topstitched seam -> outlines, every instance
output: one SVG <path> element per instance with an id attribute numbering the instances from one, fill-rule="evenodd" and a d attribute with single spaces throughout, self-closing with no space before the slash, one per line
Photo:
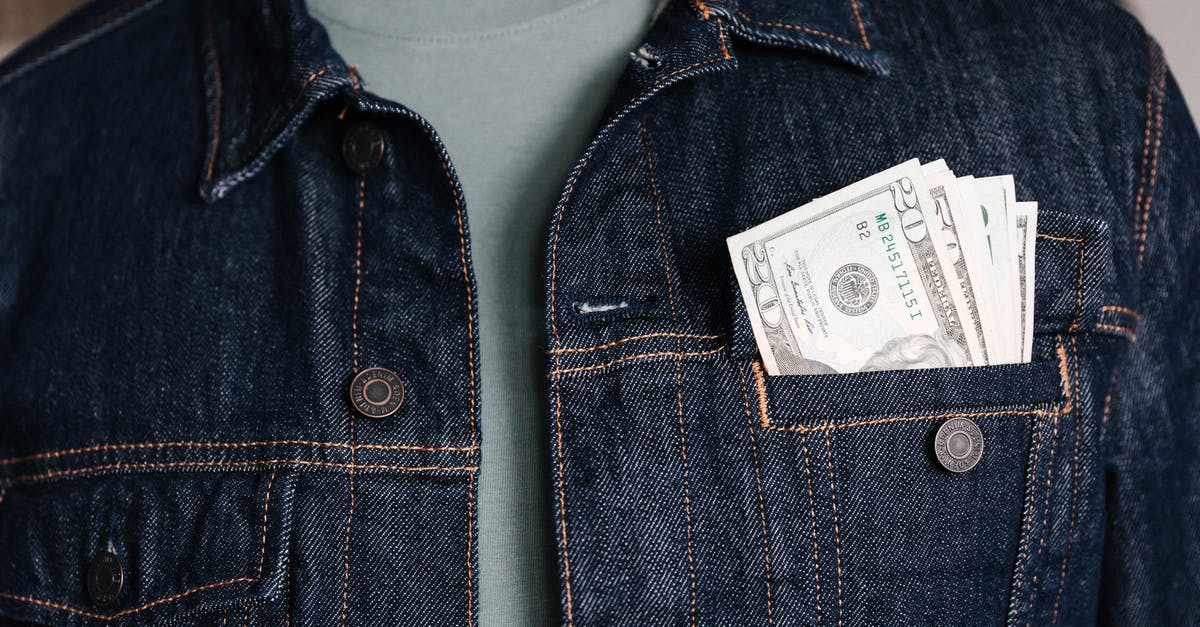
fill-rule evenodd
<path id="1" fill-rule="evenodd" d="M 349 610 L 350 556 L 350 545 L 352 525 L 356 499 L 355 480 L 356 452 L 357 447 L 355 425 L 355 410 L 349 412 L 349 448 L 351 466 L 348 472 L 348 510 L 345 526 L 343 549 L 344 572 L 343 577 L 341 613 L 341 626 L 346 627 Z M 366 187 L 366 176 L 364 172 L 359 178 L 357 189 L 356 236 L 356 243 L 354 261 L 354 272 L 355 280 L 353 298 L 352 337 L 353 354 L 352 361 L 352 377 L 359 373 L 358 315 L 362 270 L 363 227 L 363 217 L 365 209 Z"/>
<path id="2" fill-rule="evenodd" d="M 765 428 L 770 430 L 805 433 L 892 423 L 957 418 L 967 418 L 1009 415 L 1054 416 L 1070 411 L 1072 407 L 1070 395 L 1073 384 L 1068 374 L 1063 374 L 1063 386 L 1064 404 L 1056 409 L 1034 409 L 984 410 L 969 412 L 952 412 L 937 414 L 910 416 L 897 416 L 844 423 L 832 423 L 828 420 L 824 420 L 821 425 L 811 427 L 802 425 L 780 426 L 771 423 L 767 411 L 766 387 L 758 387 L 760 412 L 765 412 L 760 416 L 760 420 Z M 1060 372 L 1066 367 L 1067 356 L 1064 349 L 1059 348 Z"/>
<path id="3" fill-rule="evenodd" d="M 76 608 L 63 604 L 29 596 L 0 592 L 0 597 L 65 611 L 79 615 L 104 621 L 109 621 L 146 610 L 156 606 L 170 602 L 201 591 L 237 583 L 247 582 L 252 583 L 261 580 L 265 563 L 265 553 L 267 534 L 267 520 L 269 509 L 271 492 L 276 472 L 272 472 L 267 485 L 264 500 L 262 534 L 260 544 L 260 558 L 257 573 L 254 577 L 239 577 L 197 586 L 171 596 L 165 597 L 109 615 L 101 614 Z"/>
<path id="4" fill-rule="evenodd" d="M 253 149 L 243 155 L 232 169 L 237 170 L 249 163 L 255 158 L 295 110 L 298 105 L 302 102 L 304 93 L 316 79 L 328 73 L 331 68 L 326 68 L 311 73 L 302 85 L 294 98 L 283 114 L 270 124 L 267 131 Z"/>
<path id="5" fill-rule="evenodd" d="M 833 527 L 834 531 L 836 567 L 836 589 L 838 608 L 838 626 L 842 627 L 843 623 L 842 573 L 840 547 L 840 538 L 835 477 L 832 456 L 831 430 L 826 428 L 824 435 L 827 452 L 827 456 L 830 484 Z"/>
<path id="6" fill-rule="evenodd" d="M 1053 606 L 1052 625 L 1056 624 L 1059 613 L 1061 600 L 1066 578 L 1067 568 L 1073 545 L 1073 539 L 1076 523 L 1079 486 L 1079 474 L 1078 470 L 1080 437 L 1080 417 L 1076 415 L 1073 422 L 1073 431 L 1074 439 L 1072 461 L 1072 492 L 1070 509 L 1067 546 L 1060 567 L 1060 578 Z M 1078 379 L 1079 358 L 1076 338 L 1072 336 L 1072 351 L 1074 359 L 1074 367 L 1076 379 Z M 1078 393 L 1077 388 L 1075 394 L 1076 402 L 1078 399 Z"/>
<path id="7" fill-rule="evenodd" d="M 205 2 L 207 41 L 212 59 L 215 90 L 213 108 L 213 128 L 205 180 L 209 182 L 212 178 L 216 159 L 218 153 L 221 128 L 221 123 L 223 92 L 223 85 L 219 55 L 215 40 L 215 27 L 212 12 L 211 2 Z"/>
<path id="8" fill-rule="evenodd" d="M 1032 533 L 1033 516 L 1036 502 L 1039 471 L 1039 455 L 1042 438 L 1042 426 L 1039 420 L 1034 420 L 1034 441 L 1032 449 L 1032 456 L 1030 480 L 1030 508 L 1022 515 L 1024 531 L 1021 536 L 1021 548 L 1018 556 L 1016 572 L 1014 579 L 1013 600 L 1014 604 L 1010 611 L 1015 616 L 1020 606 L 1015 602 L 1024 584 L 1024 572 L 1029 560 L 1029 544 Z M 1057 351 L 1060 357 L 1060 374 L 1065 382 L 1071 378 L 1066 363 L 1066 354 L 1062 334 L 1058 338 L 1058 346 Z M 1072 391 L 1066 394 L 1066 404 L 1069 412 L 1074 398 L 1074 385 L 1064 386 L 1064 392 L 1068 386 Z"/>
<path id="9" fill-rule="evenodd" d="M 843 44 L 870 51 L 871 47 L 856 1 L 851 0 L 850 4 L 854 13 L 863 43 L 858 43 L 843 37 L 805 25 L 780 22 L 769 22 L 756 19 L 746 14 L 739 7 L 736 11 L 743 19 L 759 26 L 797 30 L 832 40 Z"/>
<path id="10" fill-rule="evenodd" d="M 679 335 L 679 319 L 673 292 L 673 283 L 665 231 L 662 218 L 662 206 L 659 194 L 647 126 L 643 120 L 641 128 L 641 137 L 646 157 L 646 164 L 651 192 L 654 201 L 656 228 L 659 240 L 669 301 L 673 322 L 676 328 L 676 392 L 684 500 L 683 507 L 685 516 L 686 552 L 689 575 L 690 605 L 690 621 L 693 626 L 697 623 L 697 606 L 696 575 L 692 527 L 690 487 L 683 404 L 682 369 L 683 360 L 681 339 Z"/>
<path id="11" fill-rule="evenodd" d="M 745 366 L 738 363 L 741 386 L 743 390 L 744 404 L 751 454 L 755 476 L 756 493 L 759 512 L 764 559 L 766 597 L 766 607 L 769 626 L 774 624 L 772 589 L 772 582 L 769 540 L 757 443 L 754 431 L 754 424 L 749 402 L 749 393 L 746 381 Z"/>
<path id="12" fill-rule="evenodd" d="M 555 407 L 554 411 L 555 423 L 557 487 L 559 503 L 560 549 L 563 559 L 565 608 L 568 627 L 573 626 L 573 604 L 565 502 L 565 478 L 562 439 L 561 400 L 561 355 L 554 352 L 554 370 L 551 374 L 554 381 Z M 554 222 L 555 226 L 551 244 L 550 293 L 549 298 L 551 331 L 555 350 L 561 348 L 561 339 L 557 326 L 556 290 L 557 268 L 557 246 L 569 202 L 581 173 L 590 161 L 591 155 L 590 151 L 573 172 L 563 198 L 556 208 Z M 671 78 L 699 67 L 721 61 L 721 57 L 713 57 L 671 72 L 658 79 L 642 93 L 647 93 Z M 623 112 L 637 101 L 640 95 L 629 100 L 619 111 Z"/>
<path id="13" fill-rule="evenodd" d="M 304 440 L 274 440 L 270 441 L 226 442 L 190 442 L 186 441 L 168 442 L 152 442 L 117 444 L 107 444 L 45 452 L 29 455 L 0 459 L 0 466 L 94 452 L 143 449 L 152 448 L 246 448 L 279 445 L 303 446 L 314 448 L 350 448 L 349 444 L 337 442 L 320 442 Z M 457 447 L 453 446 L 435 447 L 412 445 L 395 445 L 361 444 L 356 447 L 362 449 L 389 450 L 408 450 L 434 452 L 467 452 L 477 449 L 477 446 Z"/>
<path id="14" fill-rule="evenodd" d="M 470 272 L 467 260 L 467 242 L 462 200 L 445 156 L 439 147 L 437 152 L 442 169 L 447 179 L 455 205 L 456 218 L 460 249 L 460 261 L 466 293 L 467 315 L 467 363 L 469 386 L 469 418 L 472 448 L 478 445 L 476 417 L 477 403 L 477 387 L 475 367 L 475 317 L 473 295 Z M 467 578 L 468 596 L 472 595 L 474 574 L 471 565 L 472 557 L 468 551 L 467 566 Z M 432 144 L 437 145 L 432 130 L 427 127 L 423 128 Z M 469 519 L 473 519 L 475 503 L 473 497 L 468 501 L 468 507 L 472 510 L 469 514 Z M 468 609 L 468 620 L 473 622 L 473 604 Z M 473 474 L 468 481 L 472 484 L 468 489 L 473 494 Z M 474 461 L 476 453 L 473 449 L 469 458 Z M 468 530 L 470 534 L 474 526 L 469 523 Z"/>
<path id="15" fill-rule="evenodd" d="M 1150 213 L 1158 172 L 1158 162 L 1161 144 L 1163 99 L 1165 90 L 1166 65 L 1159 47 L 1151 41 L 1152 71 L 1151 81 L 1154 103 L 1154 142 L 1148 145 L 1151 149 L 1151 156 L 1148 182 L 1144 179 L 1138 190 L 1138 202 L 1141 206 L 1135 206 L 1135 224 L 1134 235 L 1138 242 L 1137 267 L 1141 270 L 1145 249 L 1145 244 L 1148 234 Z M 1148 141 L 1150 128 L 1149 105 L 1150 95 L 1148 91 L 1147 102 L 1147 118 L 1146 141 Z M 1142 169 L 1144 173 L 1146 166 L 1144 145 Z M 1142 198 L 1143 188 L 1145 192 L 1144 202 Z"/>
<path id="16" fill-rule="evenodd" d="M 711 335 L 668 332 L 656 332 L 623 338 L 602 344 L 587 347 L 550 349 L 544 352 L 548 354 L 554 354 L 579 353 L 597 351 L 615 347 L 621 344 L 639 340 L 663 337 L 691 339 L 701 339 L 708 340 L 721 338 L 722 336 L 718 334 L 709 334 Z"/>
<path id="17" fill-rule="evenodd" d="M 478 466 L 410 466 L 367 464 L 349 464 L 290 459 L 266 459 L 262 460 L 235 462 L 178 462 L 156 463 L 121 463 L 59 470 L 41 473 L 16 476 L 7 480 L 8 485 L 33 482 L 60 477 L 67 477 L 111 470 L 148 470 L 174 468 L 222 468 L 226 469 L 280 465 L 293 465 L 322 467 L 346 470 L 388 470 L 412 472 L 434 472 L 438 471 L 457 472 L 475 472 Z"/>

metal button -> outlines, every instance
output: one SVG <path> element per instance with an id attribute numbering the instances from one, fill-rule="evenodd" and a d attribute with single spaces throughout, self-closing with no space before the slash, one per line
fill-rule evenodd
<path id="1" fill-rule="evenodd" d="M 404 384 L 397 375 L 389 370 L 377 367 L 371 367 L 363 370 L 356 375 L 350 384 L 350 397 L 353 405 L 358 412 L 368 417 L 381 418 L 395 413 L 404 400 Z"/>
<path id="2" fill-rule="evenodd" d="M 87 589 L 89 597 L 92 603 L 98 606 L 107 607 L 115 604 L 122 589 L 124 573 L 122 564 L 118 557 L 110 552 L 100 552 L 93 556 L 87 572 Z"/>
<path id="3" fill-rule="evenodd" d="M 984 442 L 980 428 L 972 421 L 965 418 L 954 418 L 942 423 L 935 436 L 934 448 L 937 459 L 943 467 L 952 472 L 964 472 L 973 468 L 981 458 Z"/>
<path id="4" fill-rule="evenodd" d="M 343 138 L 342 151 L 345 163 L 352 170 L 360 174 L 364 174 L 375 168 L 382 159 L 385 147 L 384 134 L 381 128 L 375 124 L 368 122 L 358 122 L 349 128 Z"/>

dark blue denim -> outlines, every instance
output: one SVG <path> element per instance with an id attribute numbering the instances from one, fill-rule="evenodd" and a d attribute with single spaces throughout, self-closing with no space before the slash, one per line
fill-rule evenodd
<path id="1" fill-rule="evenodd" d="M 647 62 L 632 61 L 546 227 L 546 482 L 555 511 L 530 512 L 530 524 L 554 528 L 563 623 L 583 625 L 1200 625 L 1200 259 L 1200 140 L 1158 48 L 1131 17 L 1100 1 L 699 0 L 669 2 L 648 34 Z M 481 462 L 475 310 L 465 202 L 444 146 L 418 113 L 370 94 L 297 0 L 100 0 L 78 12 L 0 65 L 0 623 L 64 625 L 472 625 L 477 619 L 475 476 Z M 943 158 L 960 173 L 1015 175 L 1020 196 L 1040 200 L 1034 358 L 1031 364 L 800 377 L 764 377 L 724 245 L 725 237 L 910 157 Z M 932 453 L 933 432 L 952 416 L 971 416 L 987 441 L 981 463 L 963 475 L 943 471 Z M 406 383 L 398 413 L 379 420 L 354 414 L 346 387 L 357 370 L 386 366 Z M 362 175 L 341 158 L 346 128 L 366 120 L 385 130 L 383 163 Z M 93 604 L 84 581 L 94 554 L 118 555 L 126 577 L 115 606 Z"/>

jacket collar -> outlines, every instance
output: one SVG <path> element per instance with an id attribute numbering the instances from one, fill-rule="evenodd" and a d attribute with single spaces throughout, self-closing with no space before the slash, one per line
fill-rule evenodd
<path id="1" fill-rule="evenodd" d="M 693 0 L 702 16 L 716 15 L 728 21 L 731 30 L 742 38 L 765 44 L 825 53 L 869 72 L 884 75 L 888 74 L 890 63 L 882 45 L 882 37 L 876 26 L 866 0 Z"/>
<path id="2" fill-rule="evenodd" d="M 209 203 L 221 198 L 239 183 L 255 175 L 292 136 L 317 105 L 341 94 L 354 99 L 359 86 L 356 74 L 334 50 L 323 27 L 307 11 L 302 0 L 201 0 L 201 57 L 204 61 L 204 88 L 209 132 L 201 162 L 200 194 Z M 735 67 L 736 42 L 729 46 L 726 33 L 757 43 L 826 54 L 870 73 L 887 74 L 889 61 L 881 46 L 881 38 L 864 0 L 666 0 L 672 6 L 660 12 L 645 40 L 670 46 L 669 63 L 658 69 L 659 77 L 633 72 L 623 79 L 614 100 L 631 103 L 664 85 L 664 79 L 705 62 L 705 58 L 720 54 L 719 66 Z M 671 16 L 692 15 L 681 20 Z"/>

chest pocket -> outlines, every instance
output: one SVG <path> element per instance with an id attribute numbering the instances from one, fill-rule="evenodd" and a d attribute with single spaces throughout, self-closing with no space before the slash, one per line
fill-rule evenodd
<path id="1" fill-rule="evenodd" d="M 786 623 L 869 624 L 885 616 L 890 624 L 1001 624 L 1008 620 L 1049 620 L 1061 596 L 1067 555 L 1089 524 L 1079 518 L 1089 496 L 1078 487 L 1095 484 L 1095 452 L 1103 392 L 1114 348 L 1131 334 L 1114 302 L 1107 224 L 1043 210 L 1037 243 L 1034 352 L 1031 363 L 976 367 L 803 376 L 767 376 L 760 365 L 745 310 L 734 284 L 730 289 L 730 355 L 745 383 L 752 449 L 744 484 L 757 501 L 773 612 Z M 964 473 L 943 469 L 934 450 L 937 431 L 945 422 L 965 418 L 977 424 L 984 449 L 976 465 Z"/>
<path id="2" fill-rule="evenodd" d="M 3 493 L 0 516 L 0 619 L 57 625 L 225 624 L 284 624 L 288 572 L 286 561 L 292 499 L 292 477 L 270 472 L 122 474 L 76 478 L 53 472 L 15 478 Z"/>

